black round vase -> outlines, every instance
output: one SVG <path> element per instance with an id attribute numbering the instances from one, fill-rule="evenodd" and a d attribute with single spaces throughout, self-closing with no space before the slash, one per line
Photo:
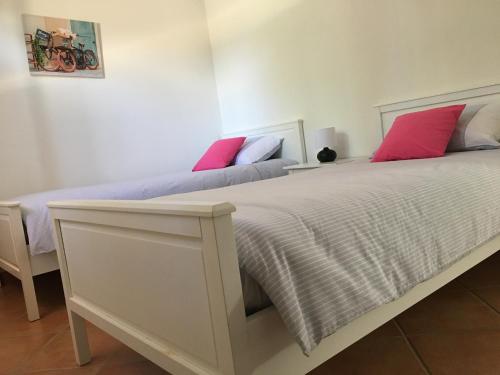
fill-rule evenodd
<path id="1" fill-rule="evenodd" d="M 333 162 L 335 161 L 337 157 L 337 153 L 333 150 L 332 150 L 327 147 L 324 147 L 317 155 L 317 159 L 322 163 Z"/>

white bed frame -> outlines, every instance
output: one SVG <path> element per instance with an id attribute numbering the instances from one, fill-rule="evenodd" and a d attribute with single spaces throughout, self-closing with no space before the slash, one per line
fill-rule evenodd
<path id="1" fill-rule="evenodd" d="M 496 252 L 500 247 L 500 235 L 479 247 L 437 276 L 420 284 L 398 300 L 375 309 L 357 319 L 324 340 L 309 358 L 304 356 L 285 328 L 276 310 L 272 306 L 249 317 L 245 315 L 231 214 L 235 209 L 230 203 L 94 201 L 90 202 L 55 202 L 50 204 L 62 275 L 77 361 L 81 366 L 91 359 L 84 321 L 88 320 L 173 374 L 305 374 Z M 380 106 L 384 127 L 393 107 L 398 113 L 456 101 L 456 93 L 424 99 L 424 104 L 415 106 L 415 101 Z M 476 90 L 465 91 L 459 101 L 469 102 Z M 494 92 L 484 95 L 485 99 L 498 95 L 500 87 L 496 86 Z"/>
<path id="2" fill-rule="evenodd" d="M 32 277 L 59 269 L 59 266 L 56 253 L 54 252 L 34 257 L 29 253 L 29 247 L 26 243 L 21 214 L 20 202 L 0 202 L 0 268 L 8 272 L 17 278 L 21 280 L 27 311 L 27 316 L 30 321 L 38 320 L 40 317 L 36 294 Z"/>
<path id="3" fill-rule="evenodd" d="M 434 108 L 447 105 L 462 104 L 468 104 L 472 105 L 481 104 L 487 104 L 496 101 L 500 101 L 500 84 L 496 84 L 463 90 L 437 95 L 408 100 L 398 101 L 374 106 L 379 111 L 380 117 L 380 124 L 382 136 L 385 137 L 397 116 L 405 113 Z M 467 114 L 468 109 L 466 108 L 463 115 Z"/>
<path id="4" fill-rule="evenodd" d="M 243 136 L 250 137 L 255 137 L 269 135 L 273 135 L 284 139 L 283 147 L 281 148 L 279 157 L 288 159 L 295 160 L 302 164 L 307 162 L 307 156 L 304 133 L 303 124 L 302 119 L 297 121 L 291 122 L 273 126 L 262 127 L 258 128 L 246 129 L 230 132 L 223 133 L 223 138 Z"/>
<path id="5" fill-rule="evenodd" d="M 0 268 L 10 273 L 17 278 L 21 280 L 27 309 L 28 320 L 33 321 L 40 318 L 36 294 L 32 277 L 59 269 L 56 251 L 39 255 L 32 256 L 26 243 L 21 216 L 20 202 L 0 202 Z M 250 136 L 274 135 L 284 139 L 281 157 L 292 159 L 302 163 L 306 162 L 306 155 L 303 124 L 303 120 L 297 120 L 292 122 L 246 130 L 225 134 L 224 137 L 245 135 Z"/>

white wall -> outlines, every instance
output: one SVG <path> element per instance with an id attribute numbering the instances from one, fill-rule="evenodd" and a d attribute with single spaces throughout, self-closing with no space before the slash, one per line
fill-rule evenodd
<path id="1" fill-rule="evenodd" d="M 191 168 L 205 148 L 220 134 L 220 118 L 203 0 L 143 0 L 139 2 L 130 0 L 0 0 L 0 155 L 0 198 L 48 189 L 143 177 Z M 28 72 L 21 19 L 21 13 L 87 20 L 101 23 L 105 79 L 91 79 L 40 77 L 31 77 Z"/>
<path id="2" fill-rule="evenodd" d="M 500 82 L 500 25 L 499 20 L 500 2 L 495 0 L 216 0 L 206 0 L 223 126 L 226 130 L 300 118 L 304 118 L 306 130 L 334 125 L 343 133 L 340 148 L 344 155 L 368 155 L 375 149 L 380 141 L 377 112 L 371 106 L 384 102 L 435 94 Z"/>

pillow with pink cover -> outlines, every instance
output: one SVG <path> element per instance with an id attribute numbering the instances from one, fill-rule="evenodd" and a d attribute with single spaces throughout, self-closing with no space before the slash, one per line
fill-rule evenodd
<path id="1" fill-rule="evenodd" d="M 460 116 L 466 105 L 454 105 L 424 111 L 405 114 L 396 118 L 393 125 L 379 148 L 372 159 L 372 162 L 377 162 L 440 157 L 444 155 L 448 144 L 455 129 Z"/>
<path id="2" fill-rule="evenodd" d="M 247 137 L 237 137 L 235 138 L 222 139 L 213 143 L 193 168 L 193 172 L 206 170 L 219 169 L 224 168 L 231 164 Z"/>

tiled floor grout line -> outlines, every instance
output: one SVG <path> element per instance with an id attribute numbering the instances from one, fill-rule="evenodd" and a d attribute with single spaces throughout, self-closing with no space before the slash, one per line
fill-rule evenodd
<path id="1" fill-rule="evenodd" d="M 66 332 L 69 328 L 69 324 L 62 324 L 52 331 L 54 332 L 45 333 L 48 337 L 46 341 L 37 349 L 32 352 L 27 354 L 19 364 L 9 371 L 8 375 L 35 375 L 38 373 L 45 373 L 46 371 L 73 370 L 80 368 L 84 368 L 86 366 L 66 368 L 57 368 L 37 369 L 29 370 L 28 368 L 35 358 L 40 353 Z M 94 375 L 98 375 L 113 358 L 113 356 L 111 355 L 94 368 L 91 374 Z M 20 336 L 6 337 L 4 338 L 6 339 L 22 337 L 39 336 L 37 335 L 28 334 Z M 2 279 L 2 285 L 1 289 L 6 287 L 6 282 Z M 19 316 L 24 315 L 24 311 L 19 311 Z M 76 358 L 75 363 L 76 365 Z"/>
<path id="2" fill-rule="evenodd" d="M 431 372 L 419 354 L 416 349 L 408 338 L 406 334 L 403 329 L 397 321 L 396 319 L 392 319 L 397 328 L 401 334 L 406 344 L 409 348 L 415 358 L 426 375 L 432 375 Z"/>
<path id="3" fill-rule="evenodd" d="M 33 358 L 39 353 L 46 347 L 55 340 L 58 336 L 62 334 L 63 330 L 61 329 L 56 332 L 53 332 L 51 337 L 39 348 L 31 353 L 27 354 L 25 360 L 23 361 L 16 367 L 12 370 L 11 374 L 15 375 L 27 373 L 24 371 L 28 365 L 32 362 Z"/>
<path id="4" fill-rule="evenodd" d="M 64 335 L 69 328 L 69 326 L 65 325 L 53 332 L 53 336 L 47 340 L 48 341 L 38 349 L 31 353 L 27 355 L 26 360 L 12 371 L 12 375 L 20 375 L 31 374 L 35 375 L 38 373 L 48 371 L 53 371 L 69 369 L 73 370 L 74 368 L 56 368 L 42 369 L 31 371 L 27 371 L 26 369 L 35 357 L 60 336 Z M 108 362 L 111 360 L 112 356 L 108 357 L 93 370 L 93 375 L 98 375 Z M 84 368 L 85 366 L 77 366 L 76 368 Z M 75 363 L 76 365 L 76 358 Z"/>
<path id="5" fill-rule="evenodd" d="M 48 335 L 52 335 L 43 345 L 31 353 L 26 356 L 25 360 L 12 370 L 11 374 L 16 375 L 25 374 L 26 367 L 31 363 L 34 357 L 50 344 L 58 337 L 64 333 L 69 326 L 69 324 L 62 324 L 51 333 L 46 334 Z M 28 335 L 24 337 L 29 337 L 33 335 Z M 22 335 L 17 337 L 23 337 Z"/>
<path id="6" fill-rule="evenodd" d="M 66 367 L 57 368 L 35 369 L 36 362 L 36 357 L 42 352 L 58 338 L 68 330 L 68 325 L 65 324 L 46 331 L 46 339 L 40 340 L 39 346 L 35 347 L 33 351 L 25 355 L 22 363 L 18 363 L 6 374 L 11 375 L 35 375 L 47 372 L 48 373 L 60 371 L 70 370 L 69 373 L 79 374 L 78 367 L 70 367 L 68 362 Z M 393 323 L 406 344 L 406 348 L 410 349 L 411 355 L 407 357 L 409 361 L 416 360 L 418 364 L 416 367 L 420 368 L 422 372 L 427 375 L 431 375 L 433 371 L 439 371 L 434 368 L 431 355 L 427 356 L 426 352 L 416 339 L 419 336 L 433 335 L 440 334 L 445 335 L 452 332 L 434 330 L 424 333 L 406 333 L 404 327 L 394 318 Z M 493 312 L 493 315 L 500 315 L 500 309 L 498 305 L 495 309 L 495 304 L 490 304 L 490 301 L 496 301 L 490 299 L 488 294 L 484 294 L 482 290 L 492 287 L 500 287 L 500 285 L 494 285 L 480 286 L 475 288 L 464 284 L 461 280 L 455 279 L 454 281 L 459 291 L 470 296 L 468 301 L 475 304 L 479 308 Z M 120 367 L 119 362 L 113 363 L 118 350 L 110 350 L 105 357 L 99 357 L 98 363 L 88 369 L 90 375 L 98 375 L 108 370 L 107 365 L 113 370 L 119 371 Z M 3 288 L 0 288 L 0 294 L 5 286 L 7 291 L 6 300 L 17 295 L 17 288 L 13 289 L 9 287 L 9 283 L 4 284 Z M 488 332 L 496 329 L 486 328 L 478 328 L 473 330 L 474 333 Z M 19 312 L 13 310 L 12 314 L 16 316 L 25 314 L 24 310 Z M 31 336 L 38 336 L 38 334 L 27 334 L 26 337 Z M 20 336 L 13 336 L 13 338 L 24 337 L 24 335 Z M 86 365 L 80 368 L 91 367 Z M 0 300 L 4 297 L 0 295 Z M 68 355 L 64 357 L 68 360 Z M 83 373 L 88 373 L 84 369 Z M 431 339 L 425 338 L 426 341 Z"/>
<path id="7" fill-rule="evenodd" d="M 108 356 L 100 365 L 96 367 L 96 372 L 95 370 L 94 375 L 98 375 L 105 367 L 111 360 L 113 358 L 113 354 L 109 356 Z M 114 354 L 116 354 L 115 352 Z"/>
<path id="8" fill-rule="evenodd" d="M 40 372 L 51 371 L 64 370 L 67 368 L 58 368 L 40 369 L 31 371 L 27 371 L 26 367 L 27 368 L 34 358 L 48 346 L 52 343 L 60 336 L 64 334 L 69 327 L 68 326 L 62 327 L 57 330 L 53 332 L 53 336 L 48 339 L 40 348 L 31 353 L 27 355 L 25 361 L 17 367 L 12 370 L 11 375 L 18 375 L 31 374 L 35 375 Z M 104 360 L 98 367 L 97 365 L 93 374 L 98 375 L 111 358 L 111 357 Z M 78 368 L 83 368 L 86 366 L 79 366 Z M 76 364 L 76 358 L 75 361 Z"/>
<path id="9" fill-rule="evenodd" d="M 488 307 L 496 313 L 496 314 L 500 314 L 500 311 L 498 310 L 485 299 L 475 292 L 475 291 L 468 288 L 466 288 L 468 292 L 472 294 L 476 299 L 484 305 Z"/>

